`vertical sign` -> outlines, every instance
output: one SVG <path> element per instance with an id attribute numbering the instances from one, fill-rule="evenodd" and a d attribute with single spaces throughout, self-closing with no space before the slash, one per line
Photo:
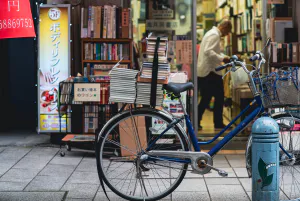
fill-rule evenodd
<path id="1" fill-rule="evenodd" d="M 70 5 L 44 5 L 40 7 L 39 40 L 39 60 L 38 83 L 38 103 L 39 119 L 38 132 L 59 132 L 60 129 L 65 130 L 66 126 L 66 119 L 64 118 L 60 121 L 58 114 L 58 94 L 59 82 L 66 80 L 70 74 Z"/>
<path id="2" fill-rule="evenodd" d="M 26 0 L 1 0 L 0 3 L 0 39 L 7 38 L 33 37 L 35 37 L 34 23 L 33 23 L 31 10 L 30 5 L 30 1 Z"/>

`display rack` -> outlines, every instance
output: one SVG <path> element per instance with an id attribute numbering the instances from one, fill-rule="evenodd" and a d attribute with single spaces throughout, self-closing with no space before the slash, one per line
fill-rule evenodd
<path id="1" fill-rule="evenodd" d="M 71 151 L 72 146 L 80 148 L 87 150 L 94 150 L 94 145 L 95 139 L 99 133 L 102 128 L 108 120 L 118 112 L 118 108 L 116 104 L 109 104 L 108 100 L 109 96 L 109 83 L 106 81 L 91 83 L 92 82 L 71 82 L 65 81 L 59 83 L 59 108 L 60 128 L 60 132 L 67 134 L 62 140 L 62 146 L 64 143 L 66 151 Z M 76 101 L 76 95 L 82 97 L 81 93 L 86 96 L 93 94 L 91 93 L 97 93 L 100 101 Z M 61 150 L 60 154 L 63 156 L 65 155 L 65 151 Z M 88 89 L 88 92 L 83 92 L 85 91 L 81 89 Z M 80 90 L 81 91 L 76 93 L 76 90 Z M 93 87 L 90 87 L 92 83 Z M 96 91 L 94 92 L 94 88 Z M 85 98 L 81 99 L 84 100 Z"/>

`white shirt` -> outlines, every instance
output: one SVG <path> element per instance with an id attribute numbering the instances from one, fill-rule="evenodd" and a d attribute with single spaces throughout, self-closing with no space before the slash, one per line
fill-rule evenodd
<path id="1" fill-rule="evenodd" d="M 205 34 L 202 40 L 198 57 L 197 72 L 197 76 L 199 77 L 203 77 L 207 76 L 210 72 L 214 72 L 219 75 L 223 75 L 221 71 L 216 72 L 215 69 L 216 67 L 220 66 L 220 65 L 224 58 L 224 55 L 221 55 L 220 50 L 220 42 L 221 34 L 220 30 L 216 27 L 215 26 Z"/>

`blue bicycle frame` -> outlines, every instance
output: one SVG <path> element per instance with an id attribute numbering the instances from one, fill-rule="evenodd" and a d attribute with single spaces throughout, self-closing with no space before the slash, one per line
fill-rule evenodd
<path id="1" fill-rule="evenodd" d="M 239 115 L 232 120 L 225 128 L 212 139 L 208 141 L 203 141 L 199 142 L 197 137 L 194 131 L 189 115 L 185 113 L 184 117 L 186 121 L 186 124 L 188 129 L 188 133 L 190 137 L 193 147 L 196 152 L 200 152 L 201 150 L 200 146 L 203 145 L 211 144 L 212 143 L 217 139 L 233 124 L 244 114 L 251 108 L 255 109 L 242 121 L 230 132 L 219 142 L 207 153 L 212 157 L 216 154 L 234 137 L 247 127 L 248 124 L 253 120 L 254 120 L 257 115 L 261 114 L 264 110 L 264 109 L 261 98 L 258 94 L 254 99 L 246 108 L 241 111 Z M 159 136 L 150 143 L 146 150 L 147 151 L 151 150 L 151 148 L 156 142 L 159 139 L 175 124 L 179 123 L 182 119 L 177 119 L 172 122 Z M 188 163 L 189 161 L 190 160 L 185 160 L 166 157 L 162 157 L 166 160 L 173 161 L 184 163 Z M 286 154 L 286 152 L 282 146 L 279 147 L 282 149 Z M 287 154 L 289 158 L 291 158 L 290 154 Z"/>

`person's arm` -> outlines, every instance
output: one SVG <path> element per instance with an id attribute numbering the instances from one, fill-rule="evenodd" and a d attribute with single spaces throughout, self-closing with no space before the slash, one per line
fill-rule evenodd
<path id="1" fill-rule="evenodd" d="M 204 53 L 209 59 L 213 60 L 217 60 L 221 62 L 227 57 L 215 52 L 215 48 L 220 45 L 220 40 L 219 36 L 215 35 L 211 35 L 207 40 L 208 40 L 205 45 L 206 46 L 200 48 L 204 48 Z"/>

